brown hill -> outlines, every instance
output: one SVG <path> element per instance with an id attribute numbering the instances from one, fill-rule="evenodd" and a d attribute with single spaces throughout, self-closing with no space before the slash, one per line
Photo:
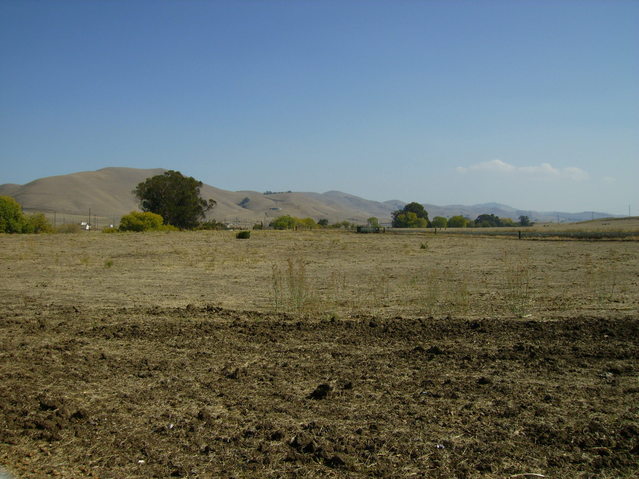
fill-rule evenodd
<path id="1" fill-rule="evenodd" d="M 75 215 L 86 214 L 90 208 L 93 214 L 100 216 L 119 216 L 137 208 L 137 202 L 132 192 L 135 185 L 150 176 L 161 174 L 164 170 L 158 169 L 105 168 L 97 171 L 81 172 L 72 174 L 42 178 L 23 185 L 0 185 L 0 194 L 12 196 L 28 211 L 54 212 L 65 214 Z"/>
<path id="2" fill-rule="evenodd" d="M 0 194 L 14 197 L 26 211 L 37 211 L 69 215 L 88 215 L 89 208 L 94 216 L 117 219 L 122 215 L 138 208 L 138 203 L 132 192 L 136 185 L 147 178 L 162 173 L 164 169 L 138 169 L 118 167 L 110 167 L 99 170 L 42 178 L 23 185 L 8 184 L 0 185 Z M 216 199 L 217 205 L 208 215 L 219 221 L 243 225 L 261 221 L 268 222 L 273 218 L 286 214 L 300 217 L 325 218 L 332 222 L 347 220 L 353 222 L 364 222 L 369 216 L 377 216 L 383 221 L 390 221 L 390 214 L 395 205 L 371 201 L 337 192 L 331 192 L 323 194 L 290 192 L 266 194 L 254 191 L 228 191 L 205 184 L 201 190 L 202 197 Z"/>
<path id="3" fill-rule="evenodd" d="M 26 211 L 38 211 L 86 218 L 90 209 L 92 215 L 117 222 L 120 216 L 138 208 L 138 203 L 132 192 L 136 185 L 149 177 L 163 173 L 164 169 L 138 169 L 118 167 L 110 167 L 99 170 L 42 178 L 24 185 L 8 184 L 0 185 L 0 194 L 14 197 Z M 338 191 L 319 193 L 306 192 L 264 193 L 253 191 L 228 191 L 205 184 L 200 191 L 205 199 L 214 198 L 218 205 L 209 213 L 209 217 L 225 223 L 248 226 L 261 221 L 268 223 L 273 218 L 287 214 L 298 217 L 310 217 L 316 220 L 324 218 L 330 222 L 347 221 L 364 224 L 367 218 L 375 216 L 383 223 L 390 223 L 392 211 L 402 208 L 405 203 L 397 200 L 382 202 L 373 201 Z M 519 210 L 496 202 L 470 206 L 458 205 L 439 206 L 430 204 L 425 205 L 430 217 L 461 215 L 473 219 L 482 214 L 492 214 L 517 220 L 520 215 L 526 215 L 536 222 L 572 222 L 614 216 L 607 213 L 591 212 L 572 213 Z"/>

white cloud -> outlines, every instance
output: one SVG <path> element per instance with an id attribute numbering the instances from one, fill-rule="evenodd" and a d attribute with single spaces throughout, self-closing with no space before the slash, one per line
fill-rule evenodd
<path id="1" fill-rule="evenodd" d="M 563 170 L 563 175 L 569 179 L 575 181 L 584 181 L 589 179 L 589 174 L 585 171 L 577 167 L 568 167 Z"/>
<path id="2" fill-rule="evenodd" d="M 561 169 L 553 167 L 551 164 L 544 162 L 539 165 L 525 166 L 518 167 L 505 162 L 501 160 L 496 159 L 485 162 L 478 163 L 467 167 L 457 167 L 456 171 L 461 174 L 465 174 L 469 172 L 481 172 L 516 175 L 523 177 L 539 179 L 565 179 L 573 181 L 584 181 L 589 178 L 589 174 L 583 169 L 576 167 L 569 167 Z"/>
<path id="3" fill-rule="evenodd" d="M 469 171 L 488 171 L 507 172 L 511 172 L 516 168 L 507 163 L 497 159 L 484 162 L 480 163 L 466 167 L 457 167 L 456 170 L 461 173 L 465 173 Z"/>

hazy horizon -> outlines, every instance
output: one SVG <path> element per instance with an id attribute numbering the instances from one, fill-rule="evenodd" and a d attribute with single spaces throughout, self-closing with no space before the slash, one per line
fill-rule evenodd
<path id="1" fill-rule="evenodd" d="M 225 190 L 345 192 L 376 201 L 417 201 L 436 205 L 498 203 L 529 211 L 596 211 L 622 215 L 639 210 L 639 54 L 639 2 L 560 1 L 339 1 L 167 1 L 106 2 L 10 0 L 0 3 L 0 165 L 0 183 L 24 184 L 39 178 L 117 166 L 173 169 Z"/>

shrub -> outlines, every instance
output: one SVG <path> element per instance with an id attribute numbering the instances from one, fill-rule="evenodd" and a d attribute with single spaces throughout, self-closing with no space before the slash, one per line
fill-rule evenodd
<path id="1" fill-rule="evenodd" d="M 7 196 L 0 196 L 0 233 L 23 233 L 24 217 L 21 206 L 14 198 Z"/>
<path id="2" fill-rule="evenodd" d="M 119 231 L 132 231 L 136 232 L 149 231 L 154 231 L 163 230 L 163 218 L 157 214 L 149 212 L 138 212 L 134 211 L 124 216 L 120 219 Z"/>
<path id="3" fill-rule="evenodd" d="M 236 238 L 239 239 L 249 239 L 250 237 L 251 232 L 247 230 L 243 230 L 245 231 L 240 231 L 236 234 Z"/>
<path id="4" fill-rule="evenodd" d="M 396 228 L 424 228 L 428 227 L 428 222 L 427 218 L 421 218 L 417 216 L 417 214 L 411 211 L 403 213 L 404 212 L 394 212 L 392 225 Z"/>
<path id="5" fill-rule="evenodd" d="M 431 223 L 431 227 L 438 228 L 446 228 L 448 224 L 448 222 L 447 218 L 441 216 L 438 216 L 434 217 Z"/>
<path id="6" fill-rule="evenodd" d="M 37 213 L 29 215 L 23 214 L 22 207 L 14 198 L 7 196 L 0 196 L 0 233 L 50 233 L 54 231 L 52 226 L 43 213 Z"/>
<path id="7" fill-rule="evenodd" d="M 289 215 L 285 215 L 276 218 L 271 222 L 269 226 L 277 230 L 294 229 L 296 225 L 296 218 Z"/>
<path id="8" fill-rule="evenodd" d="M 43 213 L 36 213 L 31 215 L 27 215 L 24 217 L 23 232 L 26 233 L 52 233 L 54 230 L 52 225 L 47 219 Z"/>
<path id="9" fill-rule="evenodd" d="M 200 230 L 224 230 L 228 229 L 226 225 L 213 219 L 203 222 L 200 223 L 197 229 Z"/>
<path id="10" fill-rule="evenodd" d="M 330 228 L 339 229 L 343 228 L 346 229 L 352 229 L 356 225 L 350 222 L 345 220 L 345 221 L 335 223 L 331 225 L 330 224 Z"/>
<path id="11" fill-rule="evenodd" d="M 320 227 L 313 218 L 299 218 L 288 215 L 284 215 L 276 218 L 268 225 L 275 229 L 281 230 L 288 229 L 314 229 Z"/>
<path id="12" fill-rule="evenodd" d="M 305 218 L 301 219 L 295 218 L 296 220 L 296 225 L 298 228 L 307 229 L 314 229 L 319 227 L 315 220 L 309 217 L 310 218 Z"/>
<path id="13" fill-rule="evenodd" d="M 519 216 L 519 225 L 522 226 L 532 226 L 533 224 L 528 216 L 522 215 L 523 216 Z"/>
<path id="14" fill-rule="evenodd" d="M 55 230 L 56 233 L 67 234 L 74 234 L 81 233 L 82 229 L 80 225 L 78 224 L 63 224 L 61 225 L 56 227 Z"/>
<path id="15" fill-rule="evenodd" d="M 119 229 L 114 227 L 104 227 L 102 230 L 103 233 L 114 233 L 119 232 Z"/>
<path id="16" fill-rule="evenodd" d="M 468 226 L 469 220 L 463 216 L 459 215 L 451 217 L 448 221 L 448 222 L 447 226 L 451 228 L 464 228 Z"/>

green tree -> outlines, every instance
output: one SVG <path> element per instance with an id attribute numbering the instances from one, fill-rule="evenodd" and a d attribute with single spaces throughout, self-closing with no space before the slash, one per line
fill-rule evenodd
<path id="1" fill-rule="evenodd" d="M 399 213 L 393 217 L 393 227 L 400 228 L 426 228 L 429 224 L 427 220 L 423 218 L 418 217 L 416 213 L 410 211 L 405 213 Z"/>
<path id="2" fill-rule="evenodd" d="M 502 220 L 494 214 L 482 214 L 477 217 L 474 222 L 476 227 L 498 227 L 502 226 Z"/>
<path id="3" fill-rule="evenodd" d="M 379 226 L 379 221 L 377 217 L 371 217 L 367 219 L 367 225 L 370 227 L 374 228 L 378 228 L 380 225 Z"/>
<path id="4" fill-rule="evenodd" d="M 328 219 L 324 218 L 321 219 L 317 221 L 319 222 L 317 222 L 319 226 L 324 228 L 327 227 L 328 227 L 329 223 Z"/>
<path id="5" fill-rule="evenodd" d="M 21 206 L 14 198 L 7 196 L 0 196 L 0 233 L 22 233 L 25 221 Z"/>
<path id="6" fill-rule="evenodd" d="M 463 216 L 461 215 L 457 215 L 452 217 L 448 220 L 448 227 L 453 228 L 464 228 L 468 226 L 469 220 Z"/>
<path id="7" fill-rule="evenodd" d="M 530 220 L 528 216 L 522 215 L 523 216 L 519 216 L 519 225 L 524 227 L 531 226 L 532 226 L 532 222 Z"/>
<path id="8" fill-rule="evenodd" d="M 431 226 L 437 228 L 446 228 L 448 224 L 448 222 L 447 218 L 440 216 L 435 216 L 431 222 Z"/>
<path id="9" fill-rule="evenodd" d="M 422 205 L 416 202 L 412 202 L 406 205 L 405 205 L 403 209 L 392 212 L 392 226 L 398 228 L 416 228 L 427 227 L 430 223 L 428 218 L 428 214 Z"/>
<path id="10" fill-rule="evenodd" d="M 161 215 L 166 224 L 175 226 L 181 229 L 194 229 L 205 216 L 206 212 L 214 207 L 216 203 L 212 198 L 207 201 L 200 197 L 200 189 L 203 183 L 191 177 L 186 177 L 177 171 L 169 170 L 162 174 L 148 178 L 136 186 L 134 193 L 139 200 L 141 209 L 145 212 L 149 212 Z"/>
<path id="11" fill-rule="evenodd" d="M 342 228 L 347 229 L 352 229 L 354 225 L 350 222 L 346 220 L 345 220 L 338 224 L 340 224 Z"/>
<path id="12" fill-rule="evenodd" d="M 510 218 L 506 218 L 508 217 L 504 218 L 499 218 L 501 223 L 500 226 L 505 227 L 514 227 L 519 226 L 519 223 L 516 222 Z"/>
<path id="13" fill-rule="evenodd" d="M 0 196 L 0 233 L 50 233 L 54 231 L 52 226 L 43 213 L 36 213 L 29 215 L 24 214 L 21 206 L 14 198 L 7 196 Z"/>
<path id="14" fill-rule="evenodd" d="M 345 220 L 341 222 L 337 222 L 331 225 L 330 224 L 330 228 L 339 229 L 343 228 L 344 229 L 350 229 L 354 227 L 354 224 L 346 220 Z"/>
<path id="15" fill-rule="evenodd" d="M 301 219 L 295 218 L 296 222 L 296 226 L 305 229 L 313 229 L 318 228 L 318 224 L 316 223 L 314 219 L 309 217 L 310 218 L 305 218 Z"/>
<path id="16" fill-rule="evenodd" d="M 156 231 L 162 229 L 163 223 L 163 217 L 157 214 L 149 212 L 138 212 L 134 211 L 124 216 L 120 219 L 119 231 L 132 231 L 136 232 L 149 231 Z"/>
<path id="17" fill-rule="evenodd" d="M 403 211 L 404 212 L 411 212 L 416 213 L 417 217 L 426 219 L 428 222 L 428 214 L 422 205 L 416 202 L 411 202 L 404 206 Z"/>
<path id="18" fill-rule="evenodd" d="M 284 215 L 274 219 L 269 225 L 271 227 L 278 230 L 294 229 L 297 223 L 295 218 L 289 215 Z"/>

